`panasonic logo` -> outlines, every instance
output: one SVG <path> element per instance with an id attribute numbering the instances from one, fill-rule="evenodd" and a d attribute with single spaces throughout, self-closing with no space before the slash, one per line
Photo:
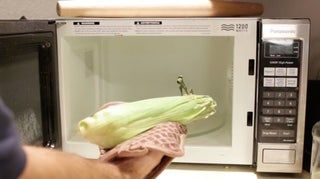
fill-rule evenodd
<path id="1" fill-rule="evenodd" d="M 296 25 L 280 24 L 268 24 L 263 26 L 263 36 L 267 38 L 268 37 L 296 37 L 298 32 L 297 27 Z"/>
<path id="2" fill-rule="evenodd" d="M 270 31 L 271 33 L 284 34 L 294 34 L 297 32 L 294 30 L 279 30 L 271 29 Z"/>

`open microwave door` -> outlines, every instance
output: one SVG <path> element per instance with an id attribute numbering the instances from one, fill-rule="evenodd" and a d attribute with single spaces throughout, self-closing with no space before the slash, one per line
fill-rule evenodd
<path id="1" fill-rule="evenodd" d="M 210 95 L 217 103 L 217 113 L 210 118 L 196 122 L 187 126 L 189 131 L 185 147 L 185 156 L 175 160 L 175 162 L 196 163 L 215 163 L 244 164 L 251 165 L 253 161 L 254 127 L 255 83 L 255 70 L 257 27 L 257 19 L 215 19 L 211 18 L 167 19 L 125 19 L 94 19 L 64 20 L 58 21 L 58 48 L 60 99 L 62 124 L 62 144 L 63 150 L 73 152 L 87 157 L 98 158 L 98 146 L 89 143 L 81 137 L 78 131 L 78 122 L 96 111 L 104 103 L 112 101 L 122 101 L 129 102 L 149 98 L 180 95 L 176 80 L 179 75 L 183 76 L 186 84 L 197 94 Z"/>
<path id="2" fill-rule="evenodd" d="M 25 19 L 19 20 L 6 20 L 0 21 L 0 96 L 6 104 L 15 115 L 14 122 L 23 144 L 42 146 L 53 148 L 60 147 L 59 117 L 58 112 L 57 90 L 58 90 L 56 78 L 56 27 L 54 21 L 38 20 L 34 20 L 30 21 Z"/>

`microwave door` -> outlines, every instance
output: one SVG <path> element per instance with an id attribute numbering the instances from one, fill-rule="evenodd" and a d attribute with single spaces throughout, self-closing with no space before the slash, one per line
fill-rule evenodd
<path id="1" fill-rule="evenodd" d="M 55 103 L 55 99 L 53 63 L 55 55 L 55 37 L 53 31 L 49 31 L 48 21 L 1 21 L 0 23 L 3 28 L 0 31 L 0 95 L 15 115 L 14 121 L 21 138 L 22 143 L 30 145 L 44 146 L 52 148 L 56 147 L 59 140 L 57 126 L 57 108 Z"/>
<path id="2" fill-rule="evenodd" d="M 216 163 L 253 165 L 254 124 L 252 120 L 255 100 L 255 75 L 254 66 L 256 54 L 257 19 L 223 19 L 201 18 L 163 19 L 158 18 L 146 19 L 122 19 L 82 19 L 57 21 L 60 100 L 61 111 L 62 141 L 63 150 L 94 158 L 99 155 L 96 146 L 83 139 L 77 130 L 77 125 L 80 120 L 90 115 L 106 102 L 115 101 L 123 101 L 130 102 L 150 98 L 180 95 L 179 87 L 176 82 L 178 76 L 182 75 L 187 86 L 193 89 L 194 93 L 212 96 L 217 103 L 217 113 L 210 118 L 188 125 L 189 132 L 185 147 L 186 156 L 175 159 L 175 162 L 192 163 Z M 237 24 L 241 24 L 241 33 L 235 30 Z"/>

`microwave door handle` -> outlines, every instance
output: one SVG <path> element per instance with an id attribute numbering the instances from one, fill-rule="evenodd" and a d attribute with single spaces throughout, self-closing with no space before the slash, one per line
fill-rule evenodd
<path id="1" fill-rule="evenodd" d="M 247 126 L 252 126 L 253 124 L 253 112 L 252 111 L 248 111 L 247 114 Z"/>
<path id="2" fill-rule="evenodd" d="M 255 63 L 254 59 L 249 59 L 248 64 L 248 74 L 249 76 L 253 76 L 255 71 Z M 248 111 L 247 114 L 247 126 L 252 126 L 253 124 L 253 113 L 252 111 Z"/>
<path id="3" fill-rule="evenodd" d="M 255 60 L 253 59 L 249 59 L 248 64 L 248 74 L 249 76 L 253 76 L 255 71 Z"/>

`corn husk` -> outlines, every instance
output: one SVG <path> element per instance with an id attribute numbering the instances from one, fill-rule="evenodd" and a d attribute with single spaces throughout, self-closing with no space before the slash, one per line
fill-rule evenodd
<path id="1" fill-rule="evenodd" d="M 174 122 L 178 122 L 185 125 L 197 120 L 207 118 L 215 113 L 216 102 L 211 97 L 202 95 L 187 95 L 183 96 L 179 96 L 156 98 L 149 99 L 115 105 L 109 107 L 99 111 L 93 115 L 84 119 L 79 122 L 79 128 L 82 135 L 91 142 L 105 148 L 111 148 L 122 142 L 131 138 L 143 132 L 144 132 L 160 123 L 169 121 Z"/>

